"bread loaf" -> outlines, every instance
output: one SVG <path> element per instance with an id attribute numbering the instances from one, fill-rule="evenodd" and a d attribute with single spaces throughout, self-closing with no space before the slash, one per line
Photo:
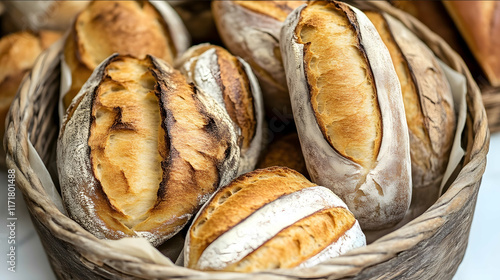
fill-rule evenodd
<path id="1" fill-rule="evenodd" d="M 413 189 L 411 206 L 405 218 L 406 223 L 421 214 L 435 202 L 439 196 L 440 185 L 447 166 L 451 148 L 454 139 L 456 122 L 452 93 L 446 77 L 433 52 L 415 35 L 396 19 L 385 13 L 366 11 L 367 16 L 374 24 L 391 54 L 392 60 L 401 84 L 407 124 L 409 129 L 412 178 Z"/>
<path id="2" fill-rule="evenodd" d="M 374 27 L 366 16 L 357 9 L 337 1 L 316 1 L 297 9 L 288 16 L 281 33 L 281 45 L 294 116 L 307 168 L 313 182 L 331 189 L 344 200 L 364 229 L 379 229 L 389 227 L 403 218 L 409 206 L 411 198 L 411 185 L 409 139 L 400 85 L 388 51 Z"/>
<path id="3" fill-rule="evenodd" d="M 344 203 L 328 189 L 317 186 L 290 168 L 272 167 L 265 169 L 259 169 L 239 177 L 216 193 L 197 215 L 191 226 L 186 239 L 184 251 L 185 266 L 201 270 L 218 270 L 248 272 L 278 268 L 309 267 L 346 252 L 351 249 L 365 245 L 365 239 L 357 221 Z"/>
<path id="4" fill-rule="evenodd" d="M 52 31 L 42 30 L 36 34 L 25 31 L 10 34 L 0 39 L 0 139 L 3 139 L 5 131 L 5 119 L 11 103 L 25 74 L 30 70 L 39 54 L 53 43 L 60 38 L 62 34 Z M 5 166 L 5 153 L 2 144 L 0 150 L 0 166 Z"/>
<path id="5" fill-rule="evenodd" d="M 172 64 L 174 58 L 189 47 L 189 37 L 179 17 L 165 1 L 93 1 L 78 16 L 65 43 L 61 77 L 69 79 L 70 88 L 66 88 L 66 82 L 62 82 L 61 93 L 64 98 L 64 109 L 68 106 L 97 65 L 112 54 L 115 53 L 131 55 L 142 59 L 148 54 L 158 57 Z"/>
<path id="6" fill-rule="evenodd" d="M 208 44 L 202 44 L 190 48 L 178 59 L 176 66 L 187 78 L 188 82 L 194 83 L 200 90 L 213 97 L 225 110 L 240 132 L 240 144 L 241 156 L 238 173 L 242 174 L 254 170 L 262 148 L 262 138 L 264 117 L 262 96 L 258 82 L 248 64 L 240 58 L 236 58 L 223 48 Z"/>
<path id="7" fill-rule="evenodd" d="M 154 245 L 158 245 L 179 231 L 197 210 L 219 186 L 226 184 L 235 177 L 238 169 L 239 150 L 236 132 L 230 120 L 213 99 L 200 92 L 186 81 L 182 74 L 160 59 L 147 55 L 145 59 L 114 55 L 104 61 L 93 73 L 69 108 L 58 138 L 58 168 L 63 200 L 70 216 L 83 227 L 100 238 L 117 239 L 127 236 L 141 236 L 146 238 Z"/>
<path id="8" fill-rule="evenodd" d="M 242 58 L 249 63 L 259 80 L 263 93 L 264 102 L 267 114 L 276 114 L 275 110 L 291 112 L 290 101 L 279 47 L 280 29 L 287 15 L 297 7 L 305 3 L 307 1 L 212 1 L 212 10 L 219 35 L 227 48 L 231 53 Z"/>
<path id="9" fill-rule="evenodd" d="M 491 85 L 496 86 L 500 86 L 500 38 L 497 31 L 500 30 L 500 4 L 496 1 L 442 1 L 474 56 L 480 65 Z"/>

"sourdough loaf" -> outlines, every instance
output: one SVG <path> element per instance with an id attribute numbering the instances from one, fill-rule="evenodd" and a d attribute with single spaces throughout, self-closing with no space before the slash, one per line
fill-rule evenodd
<path id="1" fill-rule="evenodd" d="M 408 128 L 406 122 L 400 85 L 388 51 L 373 25 L 362 12 L 341 2 L 331 1 L 316 1 L 295 10 L 288 16 L 281 33 L 281 47 L 295 120 L 307 168 L 313 182 L 331 189 L 344 200 L 364 229 L 379 229 L 389 227 L 403 218 L 409 206 L 411 198 L 411 179 Z"/>
<path id="2" fill-rule="evenodd" d="M 238 169 L 239 149 L 236 132 L 230 120 L 214 100 L 200 92 L 186 81 L 182 74 L 160 59 L 147 55 L 145 59 L 139 59 L 129 56 L 113 55 L 98 66 L 68 109 L 58 140 L 58 168 L 63 200 L 70 216 L 83 227 L 100 238 L 117 239 L 128 236 L 141 236 L 146 238 L 154 245 L 158 245 L 178 232 L 198 209 L 218 187 L 226 184 L 235 177 Z"/>
<path id="3" fill-rule="evenodd" d="M 61 90 L 61 94 L 64 98 L 64 109 L 68 106 L 97 65 L 114 53 L 134 56 L 142 59 L 148 54 L 158 57 L 172 64 L 174 58 L 189 47 L 189 37 L 182 22 L 178 16 L 165 1 L 93 1 L 77 17 L 66 40 L 62 65 L 63 77 L 69 79 L 69 89 L 64 81 Z"/>
<path id="4" fill-rule="evenodd" d="M 259 80 L 263 93 L 264 102 L 267 114 L 276 114 L 275 110 L 291 112 L 290 101 L 281 56 L 279 45 L 280 32 L 283 22 L 289 13 L 307 1 L 213 1 L 212 9 L 218 32 L 227 49 L 233 54 L 242 58 L 249 63 Z"/>
<path id="5" fill-rule="evenodd" d="M 262 140 L 264 116 L 262 96 L 258 82 L 248 64 L 243 60 L 232 55 L 222 47 L 208 44 L 201 44 L 190 48 L 177 60 L 176 66 L 187 78 L 188 82 L 194 83 L 200 90 L 213 97 L 227 113 L 240 133 L 240 144 L 241 156 L 238 173 L 242 174 L 254 170 L 262 148 Z"/>
<path id="6" fill-rule="evenodd" d="M 421 214 L 435 202 L 439 196 L 440 187 L 447 165 L 455 133 L 456 121 L 452 93 L 446 77 L 435 55 L 421 40 L 396 19 L 385 13 L 366 11 L 367 15 L 374 24 L 391 54 L 392 60 L 401 84 L 407 124 L 409 129 L 413 192 L 411 206 L 404 221 L 409 221 Z"/>
<path id="7" fill-rule="evenodd" d="M 279 268 L 309 267 L 365 244 L 365 238 L 356 220 L 345 204 L 329 190 L 315 185 L 293 170 L 281 167 L 273 167 L 265 169 L 259 169 L 239 177 L 216 193 L 197 215 L 191 226 L 186 239 L 184 251 L 185 266 L 201 270 L 218 270 L 248 272 Z"/>

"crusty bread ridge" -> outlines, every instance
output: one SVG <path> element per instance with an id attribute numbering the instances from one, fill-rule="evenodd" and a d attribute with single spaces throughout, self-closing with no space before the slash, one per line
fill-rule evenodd
<path id="1" fill-rule="evenodd" d="M 407 221 L 419 215 L 429 207 L 437 200 L 441 183 L 447 164 L 455 132 L 456 120 L 451 90 L 446 77 L 432 51 L 410 31 L 398 21 L 389 15 L 375 12 L 365 12 L 377 28 L 390 52 L 397 73 L 402 86 L 403 97 L 410 138 L 410 151 L 412 163 L 412 176 L 413 196 Z"/>
<path id="2" fill-rule="evenodd" d="M 411 184 L 409 142 L 400 85 L 388 51 L 368 18 L 357 9 L 337 1 L 317 1 L 297 9 L 288 17 L 282 30 L 281 46 L 295 121 L 308 171 L 313 182 L 331 189 L 345 201 L 364 229 L 387 228 L 401 220 L 409 207 L 411 196 Z M 329 34 L 329 38 L 323 38 L 324 34 Z"/>
<path id="3" fill-rule="evenodd" d="M 259 169 L 241 176 L 215 194 L 198 214 L 195 218 L 188 234 L 185 245 L 185 266 L 201 270 L 218 270 L 248 272 L 277 268 L 291 268 L 300 265 L 311 266 L 349 250 L 365 244 L 364 236 L 356 220 L 345 204 L 328 189 L 316 186 L 294 170 L 283 167 L 272 167 L 264 169 Z M 218 230 L 214 230 L 214 226 L 218 226 Z"/>
<path id="4" fill-rule="evenodd" d="M 69 108 L 58 139 L 58 168 L 64 202 L 70 216 L 99 238 L 117 239 L 126 236 L 144 236 L 154 245 L 158 245 L 179 231 L 194 213 L 220 185 L 224 185 L 237 175 L 239 150 L 236 134 L 230 120 L 211 99 L 196 91 L 180 73 L 161 60 L 149 55 L 143 60 L 127 56 L 114 56 L 104 61 L 86 83 Z"/>
<path id="5" fill-rule="evenodd" d="M 249 65 L 243 60 L 232 55 L 222 47 L 206 44 L 190 47 L 176 62 L 176 67 L 187 77 L 188 81 L 194 83 L 200 90 L 213 97 L 226 112 L 241 132 L 240 138 L 241 157 L 239 175 L 254 170 L 262 148 L 262 140 L 264 117 L 262 96 L 258 82 Z"/>

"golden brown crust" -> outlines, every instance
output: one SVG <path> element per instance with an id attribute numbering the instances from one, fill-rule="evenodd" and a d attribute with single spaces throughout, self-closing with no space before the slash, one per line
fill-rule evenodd
<path id="1" fill-rule="evenodd" d="M 500 30 L 500 3 L 496 1 L 442 1 L 470 49 L 481 66 L 492 86 L 500 86 L 500 38 L 497 31 Z"/>
<path id="2" fill-rule="evenodd" d="M 402 91 L 407 123 L 410 131 L 417 137 L 422 140 L 426 147 L 430 147 L 430 140 L 427 131 L 424 127 L 424 119 L 418 93 L 411 73 L 407 62 L 399 47 L 395 41 L 387 23 L 380 13 L 371 11 L 364 12 L 375 26 L 385 44 L 388 48 L 400 82 Z"/>
<path id="3" fill-rule="evenodd" d="M 93 1 L 88 7 L 79 14 L 68 37 L 65 47 L 65 59 L 72 73 L 72 83 L 71 88 L 64 101 L 66 107 L 70 104 L 72 99 L 78 92 L 83 84 L 89 77 L 94 68 L 107 57 L 114 53 L 118 53 L 143 58 L 148 54 L 153 55 L 166 61 L 172 63 L 176 53 L 165 22 L 161 16 L 149 2 L 127 1 Z"/>
<path id="4" fill-rule="evenodd" d="M 255 134 L 257 122 L 254 109 L 254 102 L 247 75 L 242 66 L 237 59 L 224 49 L 218 47 L 216 51 L 217 54 L 220 72 L 220 83 L 223 89 L 223 96 L 226 109 L 231 119 L 241 128 L 243 138 L 242 149 L 247 149 L 249 146 Z"/>
<path id="5" fill-rule="evenodd" d="M 292 225 L 282 230 L 276 235 L 237 263 L 231 264 L 224 269 L 225 271 L 248 272 L 259 270 L 286 268 L 292 268 L 297 266 L 306 260 L 318 254 L 328 246 L 339 239 L 347 231 L 352 228 L 356 220 L 350 211 L 340 207 L 336 207 L 320 211 L 300 220 Z"/>
<path id="6" fill-rule="evenodd" d="M 92 107 L 92 119 L 89 142 L 93 172 L 107 196 L 109 202 L 114 210 L 124 215 L 121 222 L 132 228 L 141 221 L 146 213 L 156 202 L 156 196 L 162 177 L 161 162 L 168 157 L 168 149 L 165 139 L 165 132 L 161 125 L 161 112 L 158 99 L 155 93 L 156 82 L 148 69 L 152 67 L 151 61 L 140 61 L 134 64 L 132 59 L 124 57 L 120 60 L 116 60 L 107 67 L 104 78 L 97 90 Z"/>
<path id="7" fill-rule="evenodd" d="M 189 258 L 189 263 L 194 264 L 196 259 L 197 261 L 206 247 L 210 244 L 219 236 L 233 227 L 241 221 L 266 204 L 282 196 L 307 187 L 316 186 L 296 171 L 282 167 L 271 167 L 264 169 L 259 169 L 240 176 L 228 185 L 220 189 L 214 197 L 207 203 L 207 207 L 203 208 L 194 222 L 189 233 L 191 242 Z"/>
<path id="8" fill-rule="evenodd" d="M 294 8 L 306 3 L 306 1 L 212 1 L 212 10 L 218 32 L 224 44 L 232 54 L 240 57 L 249 63 L 258 79 L 263 92 L 264 105 L 268 114 L 276 114 L 276 111 L 291 110 L 289 98 L 279 45 L 279 36 L 283 21 Z"/>
<path id="9" fill-rule="evenodd" d="M 307 178 L 309 177 L 306 166 L 304 158 L 302 153 L 299 139 L 297 133 L 291 133 L 269 144 L 267 151 L 263 156 L 257 167 L 258 168 L 265 168 L 273 166 L 282 166 L 290 168 L 297 171 L 302 174 Z"/>
<path id="10" fill-rule="evenodd" d="M 220 112 L 213 101 L 197 91 L 181 74 L 163 61 L 148 55 L 143 60 L 127 56 L 111 56 L 95 71 L 69 109 L 58 140 L 58 165 L 63 197 L 70 216 L 99 238 L 117 239 L 126 236 L 144 236 L 154 245 L 158 245 L 179 231 L 194 213 L 220 185 L 232 179 L 236 174 L 238 167 L 237 157 L 239 153 L 234 129 L 228 117 Z"/>
<path id="11" fill-rule="evenodd" d="M 377 95 L 370 66 L 360 44 L 356 29 L 358 29 L 355 17 L 350 10 L 333 3 L 314 2 L 302 11 L 300 21 L 296 28 L 298 43 L 304 44 L 304 61 L 310 93 L 311 103 L 315 112 L 318 124 L 325 138 L 341 155 L 354 161 L 369 170 L 376 160 L 382 138 L 381 115 L 377 100 Z M 337 43 L 335 47 L 328 43 L 334 39 Z"/>

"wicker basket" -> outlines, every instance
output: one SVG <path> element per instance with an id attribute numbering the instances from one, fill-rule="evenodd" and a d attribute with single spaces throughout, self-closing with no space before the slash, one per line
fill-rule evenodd
<path id="1" fill-rule="evenodd" d="M 496 132 L 500 132 L 500 87 L 493 87 L 486 82 L 478 81 L 481 89 L 483 102 L 484 104 L 488 119 L 489 128 L 492 133 Z"/>
<path id="2" fill-rule="evenodd" d="M 451 67 L 465 76 L 467 80 L 467 120 L 462 140 L 466 153 L 450 186 L 434 205 L 422 215 L 401 228 L 365 247 L 359 248 L 323 264 L 308 269 L 286 270 L 276 270 L 254 274 L 220 273 L 205 273 L 177 266 L 149 263 L 143 259 L 114 251 L 104 242 L 96 238 L 58 210 L 45 191 L 38 176 L 29 163 L 28 137 L 50 170 L 54 170 L 53 149 L 58 131 L 57 102 L 57 93 L 59 74 L 58 53 L 52 49 L 41 55 L 30 75 L 26 77 L 11 107 L 5 141 L 8 167 L 15 169 L 17 185 L 22 191 L 34 223 L 56 275 L 61 279 L 94 279 L 98 278 L 117 279 L 265 279 L 316 279 L 320 278 L 337 279 L 386 279 L 393 278 L 416 279 L 449 279 L 456 272 L 465 252 L 480 183 L 486 164 L 486 156 L 489 144 L 489 131 L 480 91 L 461 58 L 441 39 L 418 21 L 382 1 L 369 1 L 370 5 L 377 9 L 383 10 L 398 18 L 428 44 L 438 57 Z M 51 73 L 42 77 L 37 73 Z"/>

